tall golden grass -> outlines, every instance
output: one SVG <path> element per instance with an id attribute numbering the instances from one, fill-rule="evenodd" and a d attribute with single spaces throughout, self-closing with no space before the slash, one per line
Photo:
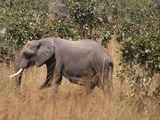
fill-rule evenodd
<path id="1" fill-rule="evenodd" d="M 113 57 L 115 65 L 114 76 L 113 82 L 114 90 L 113 97 L 109 100 L 104 96 L 100 89 L 94 89 L 92 93 L 85 97 L 80 94 L 84 91 L 83 87 L 73 84 L 69 83 L 67 79 L 63 78 L 62 84 L 59 88 L 59 95 L 58 99 L 53 99 L 53 94 L 52 87 L 40 91 L 39 89 L 40 85 L 44 82 L 46 75 L 46 70 L 45 66 L 39 68 L 33 67 L 25 71 L 24 72 L 22 80 L 22 86 L 20 91 L 15 91 L 15 83 L 14 78 L 9 78 L 8 75 L 14 73 L 13 67 L 7 68 L 4 64 L 0 64 L 0 120 L 159 120 L 160 116 L 157 111 L 153 108 L 151 103 L 148 101 L 147 108 L 149 109 L 138 112 L 133 112 L 133 105 L 126 104 L 125 100 L 121 100 L 121 93 L 127 93 L 129 87 L 126 85 L 121 85 L 119 80 L 116 78 L 116 74 L 119 69 L 119 55 L 115 52 L 118 48 L 118 44 L 114 41 L 110 43 L 108 50 Z"/>

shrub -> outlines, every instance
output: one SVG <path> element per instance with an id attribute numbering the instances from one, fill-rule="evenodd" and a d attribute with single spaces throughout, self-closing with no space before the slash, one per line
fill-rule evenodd
<path id="1" fill-rule="evenodd" d="M 0 38 L 0 43 L 1 47 L 6 50 L 9 57 L 11 55 L 9 54 L 14 54 L 29 40 L 34 39 L 38 39 L 42 37 L 45 34 L 46 20 L 48 9 L 48 3 L 43 0 L 36 0 L 32 1 L 28 0 L 16 0 L 9 2 L 7 1 L 3 2 L 0 9 L 1 13 L 2 13 L 0 19 L 1 25 L 0 25 L 2 30 L 5 29 L 5 34 L 1 35 Z"/>

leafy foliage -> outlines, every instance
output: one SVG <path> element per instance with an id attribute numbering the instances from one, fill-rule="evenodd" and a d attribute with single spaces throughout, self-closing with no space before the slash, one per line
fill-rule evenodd
<path id="1" fill-rule="evenodd" d="M 51 25 L 52 29 L 55 33 L 54 35 L 65 38 L 73 39 L 86 38 L 94 38 L 95 34 L 96 34 L 95 31 L 101 26 L 102 22 L 101 16 L 100 15 L 96 10 L 96 9 L 99 5 L 99 3 L 98 1 L 88 0 L 90 1 L 80 0 L 82 1 L 74 0 L 68 0 L 64 2 L 66 3 L 53 2 L 52 4 L 53 4 L 51 8 L 50 8 L 53 14 L 50 16 L 54 16 L 55 19 L 50 20 Z M 56 9 L 57 8 L 57 6 L 60 11 L 58 13 Z M 62 10 L 66 9 L 66 13 Z"/>
<path id="2" fill-rule="evenodd" d="M 46 31 L 47 31 L 47 34 L 44 36 L 52 36 L 64 38 L 74 40 L 79 38 L 79 35 L 76 29 L 74 28 L 76 27 L 67 20 L 58 20 L 56 19 L 48 22 L 48 27 Z"/>
<path id="3" fill-rule="evenodd" d="M 115 31 L 115 33 L 117 36 L 117 40 L 122 46 L 120 50 L 121 56 L 122 54 L 121 60 L 121 64 L 122 68 L 120 72 L 120 74 L 118 74 L 119 78 L 123 81 L 128 81 L 131 88 L 131 93 L 128 97 L 134 98 L 132 100 L 134 101 L 137 96 L 139 96 L 139 100 L 136 101 L 141 102 L 140 104 L 143 104 L 143 102 L 146 98 L 156 95 L 159 95 L 159 86 L 157 83 L 157 87 L 154 91 L 153 94 L 149 93 L 149 88 L 152 84 L 153 80 L 153 76 L 156 74 L 160 75 L 160 22 L 159 20 L 160 18 L 159 10 L 154 9 L 149 7 L 148 4 L 142 3 L 144 2 L 138 2 L 140 3 L 133 4 L 129 6 L 125 6 L 123 10 L 118 8 L 116 18 L 115 20 L 117 21 L 116 26 L 118 26 Z"/>
<path id="4" fill-rule="evenodd" d="M 139 39 L 129 40 L 122 43 L 122 46 L 125 46 L 121 48 L 122 56 L 123 59 L 122 59 L 124 63 L 131 61 L 129 62 L 134 62 L 134 64 L 138 64 L 147 71 L 153 76 L 154 73 L 160 73 L 160 65 L 159 67 L 160 59 L 160 52 L 157 51 L 160 51 L 160 38 L 159 34 L 157 35 L 151 35 L 147 37 L 139 37 Z"/>
<path id="5" fill-rule="evenodd" d="M 93 30 L 95 30 L 102 24 L 102 20 L 96 10 L 96 9 L 99 5 L 98 6 L 99 2 L 97 1 L 91 0 L 85 1 L 87 0 L 80 0 L 82 1 L 76 0 L 68 0 L 68 6 L 70 18 L 77 27 L 78 27 L 80 36 L 82 37 L 80 38 L 91 38 L 93 37 L 92 32 L 93 34 Z"/>
<path id="6" fill-rule="evenodd" d="M 29 40 L 34 39 L 38 39 L 42 37 L 44 35 L 45 31 L 46 24 L 45 20 L 48 9 L 48 4 L 42 0 L 38 0 L 34 1 L 26 0 L 25 1 L 21 0 L 12 0 L 14 1 L 7 2 L 7 1 L 2 4 L 3 8 L 2 6 L 1 10 L 0 10 L 2 14 L 0 15 L 2 16 L 0 20 L 2 24 L 1 25 L 1 29 L 5 29 L 5 33 L 4 35 L 0 37 L 1 44 L 3 48 L 6 51 L 12 54 L 14 52 L 15 52 Z"/>
<path id="7" fill-rule="evenodd" d="M 160 35 L 159 37 L 160 31 L 160 23 L 159 19 L 160 19 L 159 11 L 150 8 L 149 9 L 147 5 L 143 4 L 136 4 L 129 7 L 126 7 L 126 9 L 124 9 L 125 16 L 124 17 L 122 13 L 123 18 L 123 22 L 122 22 L 118 33 L 120 37 L 121 35 L 119 42 L 123 43 L 122 44 L 122 48 L 120 50 L 122 54 L 122 61 L 123 63 L 132 62 L 133 66 L 139 64 L 143 70 L 144 69 L 151 77 L 156 73 L 160 73 L 160 65 L 159 67 L 160 59 L 160 52 L 157 51 L 160 51 Z"/>
<path id="8" fill-rule="evenodd" d="M 27 1 L 19 0 L 15 0 L 11 2 L 7 2 L 7 1 L 3 3 L 3 7 L 1 8 L 2 14 L 3 17 L 0 19 L 3 24 L 1 26 L 2 29 L 5 29 L 5 33 L 4 35 L 0 37 L 1 44 L 0 45 L 3 50 L 4 52 L 5 50 L 5 54 L 1 53 L 0 53 L 2 57 L 1 56 L 1 61 L 7 61 L 14 60 L 16 52 L 19 51 L 19 50 L 28 40 L 37 39 L 41 38 L 44 34 L 45 32 L 46 22 L 45 20 L 48 9 L 47 5 L 43 0 L 37 1 L 33 1 L 25 0 Z"/>

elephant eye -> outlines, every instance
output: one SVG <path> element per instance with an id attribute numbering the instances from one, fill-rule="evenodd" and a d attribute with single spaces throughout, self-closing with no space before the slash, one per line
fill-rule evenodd
<path id="1" fill-rule="evenodd" d="M 30 58 L 34 55 L 27 52 L 24 52 L 24 54 L 25 58 L 29 59 Z"/>

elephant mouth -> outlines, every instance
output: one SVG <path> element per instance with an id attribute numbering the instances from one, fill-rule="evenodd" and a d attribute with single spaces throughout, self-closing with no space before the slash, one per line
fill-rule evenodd
<path id="1" fill-rule="evenodd" d="M 30 61 L 20 66 L 20 68 L 22 68 L 26 69 L 35 65 L 35 61 Z"/>
<path id="2" fill-rule="evenodd" d="M 32 61 L 28 62 L 28 63 L 25 68 L 27 68 L 31 67 L 35 65 L 35 61 Z"/>
<path id="3" fill-rule="evenodd" d="M 22 68 L 20 69 L 14 74 L 9 76 L 11 78 L 16 76 L 22 73 L 23 71 L 23 70 L 35 65 L 35 62 L 31 61 L 33 62 L 29 62 L 24 66 L 26 67 L 22 66 L 24 67 L 20 67 Z"/>

